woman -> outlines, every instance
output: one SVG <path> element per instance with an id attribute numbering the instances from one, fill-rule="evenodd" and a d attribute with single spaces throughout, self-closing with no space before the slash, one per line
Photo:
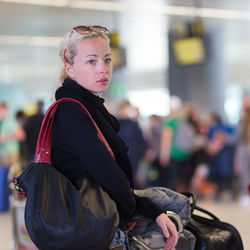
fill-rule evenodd
<path id="1" fill-rule="evenodd" d="M 117 237 L 126 238 L 126 242 L 123 245 L 123 249 L 129 249 L 126 233 L 120 229 L 130 229 L 136 224 L 130 222 L 132 217 L 136 214 L 141 214 L 155 220 L 162 230 L 164 235 L 167 239 L 164 249 L 171 249 L 176 245 L 178 238 L 177 232 L 175 226 L 164 212 L 155 204 L 146 198 L 140 198 L 133 194 L 133 184 L 132 167 L 127 154 L 127 147 L 117 134 L 119 130 L 119 124 L 115 117 L 110 114 L 103 105 L 104 100 L 97 95 L 107 90 L 111 79 L 112 71 L 112 60 L 107 28 L 98 26 L 79 26 L 72 29 L 71 33 L 66 36 L 62 44 L 60 52 L 60 56 L 64 63 L 64 67 L 59 80 L 63 81 L 62 86 L 57 89 L 55 96 L 57 100 L 63 98 L 68 97 L 73 98 L 79 101 L 86 107 L 101 130 L 113 151 L 116 160 L 114 161 L 109 152 L 99 139 L 95 129 L 90 119 L 83 109 L 78 104 L 72 103 L 65 103 L 61 104 L 56 114 L 53 131 L 52 154 L 52 162 L 54 166 L 72 181 L 77 188 L 85 176 L 90 175 L 106 190 L 117 205 L 120 217 L 121 224 L 111 244 L 112 246 L 121 243 Z"/>

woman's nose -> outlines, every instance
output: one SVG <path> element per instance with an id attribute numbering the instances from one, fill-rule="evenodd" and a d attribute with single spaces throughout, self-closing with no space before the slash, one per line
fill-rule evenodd
<path id="1" fill-rule="evenodd" d="M 107 69 L 107 64 L 106 66 L 105 62 L 100 62 L 99 67 L 99 73 L 106 73 Z"/>

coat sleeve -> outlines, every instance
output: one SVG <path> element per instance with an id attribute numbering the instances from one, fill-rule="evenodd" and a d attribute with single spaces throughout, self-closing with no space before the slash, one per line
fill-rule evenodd
<path id="1" fill-rule="evenodd" d="M 64 149 L 73 153 L 80 165 L 72 171 L 86 172 L 96 180 L 109 194 L 115 201 L 119 210 L 126 219 L 128 219 L 133 216 L 136 210 L 136 202 L 127 178 L 124 172 L 119 167 L 97 135 L 97 131 L 89 117 L 79 104 L 71 103 L 62 103 L 56 113 L 53 131 L 53 144 L 57 147 L 63 147 Z"/>

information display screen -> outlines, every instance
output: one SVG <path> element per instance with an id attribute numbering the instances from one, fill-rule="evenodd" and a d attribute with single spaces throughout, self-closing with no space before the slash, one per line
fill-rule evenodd
<path id="1" fill-rule="evenodd" d="M 188 65 L 202 64 L 205 63 L 206 59 L 206 55 L 204 45 L 204 43 L 201 37 L 188 37 L 190 38 L 185 38 L 177 39 L 173 41 L 173 48 L 175 59 L 177 63 L 177 64 L 185 66 Z"/>

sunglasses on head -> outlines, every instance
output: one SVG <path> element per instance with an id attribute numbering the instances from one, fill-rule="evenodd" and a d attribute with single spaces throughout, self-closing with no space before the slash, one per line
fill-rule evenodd
<path id="1" fill-rule="evenodd" d="M 92 26 L 79 26 L 73 27 L 71 32 L 69 36 L 69 40 L 70 39 L 74 31 L 80 34 L 88 34 L 92 32 L 102 33 L 106 35 L 109 34 L 109 30 L 105 27 L 100 26 L 96 25 Z M 65 55 L 66 53 L 66 49 L 65 47 L 64 54 L 64 61 L 67 62 Z"/>
<path id="2" fill-rule="evenodd" d="M 105 27 L 94 25 L 96 26 L 77 26 L 72 29 L 72 31 L 75 31 L 80 34 L 87 34 L 93 32 L 108 34 L 109 32 L 109 30 Z"/>

